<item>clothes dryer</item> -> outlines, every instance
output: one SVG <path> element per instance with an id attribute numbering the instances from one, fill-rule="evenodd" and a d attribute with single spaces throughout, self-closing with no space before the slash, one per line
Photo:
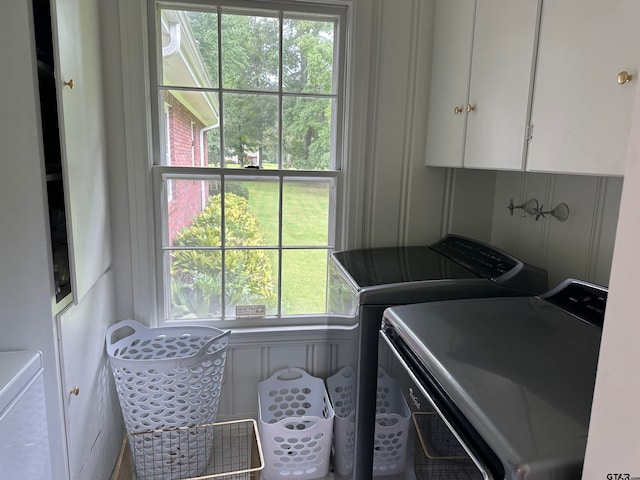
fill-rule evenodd
<path id="1" fill-rule="evenodd" d="M 391 307 L 385 313 L 381 331 L 380 362 L 398 384 L 412 412 L 414 443 L 404 470 L 404 479 L 463 480 L 567 480 L 580 478 L 585 451 L 607 295 L 607 288 L 577 280 L 569 279 L 546 294 L 536 297 L 468 299 Z"/>

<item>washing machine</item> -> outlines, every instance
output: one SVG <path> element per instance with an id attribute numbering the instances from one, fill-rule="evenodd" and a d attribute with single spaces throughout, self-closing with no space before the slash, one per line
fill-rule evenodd
<path id="1" fill-rule="evenodd" d="M 375 422 L 378 379 L 377 363 L 378 335 L 384 310 L 390 306 L 447 300 L 474 298 L 531 296 L 547 290 L 547 274 L 545 270 L 529 264 L 491 245 L 463 236 L 450 234 L 430 246 L 392 247 L 338 251 L 331 254 L 329 266 L 328 314 L 355 325 L 353 356 L 341 364 L 339 371 L 328 380 L 330 393 L 342 392 L 337 412 L 334 447 L 334 472 L 338 478 L 370 479 L 373 474 Z M 340 382 L 335 379 L 347 370 L 349 374 L 339 378 Z M 340 386 L 333 390 L 333 383 Z"/>
<path id="2" fill-rule="evenodd" d="M 574 279 L 568 279 L 547 293 L 534 297 L 491 298 L 436 302 L 393 307 L 386 310 L 381 330 L 379 361 L 398 385 L 411 411 L 411 432 L 403 479 L 460 480 L 568 480 L 581 478 L 607 297 L 607 288 Z"/>

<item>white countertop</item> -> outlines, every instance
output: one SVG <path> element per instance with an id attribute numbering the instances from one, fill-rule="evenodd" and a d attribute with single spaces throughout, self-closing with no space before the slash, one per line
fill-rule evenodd
<path id="1" fill-rule="evenodd" d="M 42 368 L 42 361 L 40 352 L 34 351 L 11 351 L 7 352 L 0 352 L 0 416 L 18 394 Z"/>

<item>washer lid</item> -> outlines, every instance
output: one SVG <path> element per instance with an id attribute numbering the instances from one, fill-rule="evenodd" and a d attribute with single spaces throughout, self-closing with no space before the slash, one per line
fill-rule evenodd
<path id="1" fill-rule="evenodd" d="M 386 320 L 415 353 L 436 381 L 503 462 L 506 469 L 512 469 L 513 479 L 550 471 L 579 472 L 585 451 L 601 333 L 600 329 L 537 297 L 515 297 L 450 301 L 394 307 L 385 310 Z"/>
<path id="2" fill-rule="evenodd" d="M 394 247 L 341 251 L 332 253 L 334 258 L 350 276 L 359 288 L 400 283 L 448 279 L 475 279 L 481 277 L 466 268 L 431 249 L 424 246 L 415 246 L 411 247 Z"/>

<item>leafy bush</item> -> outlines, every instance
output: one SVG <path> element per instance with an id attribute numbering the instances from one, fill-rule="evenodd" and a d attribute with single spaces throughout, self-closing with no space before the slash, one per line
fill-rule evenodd
<path id="1" fill-rule="evenodd" d="M 221 265 L 222 257 L 220 250 L 176 250 L 172 253 L 171 272 L 172 318 L 201 318 L 221 315 L 222 281 Z M 226 270 L 225 284 L 227 312 L 232 312 L 235 306 L 241 304 L 265 304 L 270 307 L 276 304 L 272 276 L 273 268 L 266 251 L 257 249 L 227 249 L 225 254 Z M 262 233 L 255 219 L 249 212 L 247 198 L 228 191 L 225 195 L 225 223 L 227 247 L 247 247 L 264 245 Z M 210 197 L 205 209 L 195 218 L 192 224 L 178 233 L 173 244 L 179 247 L 221 247 L 221 194 Z"/>
<path id="2" fill-rule="evenodd" d="M 234 183 L 230 182 L 225 184 L 225 190 L 227 194 L 231 193 L 247 199 L 249 198 L 249 190 L 248 186 L 244 183 Z M 212 182 L 209 191 L 209 196 L 219 195 L 221 192 L 220 182 Z"/>

